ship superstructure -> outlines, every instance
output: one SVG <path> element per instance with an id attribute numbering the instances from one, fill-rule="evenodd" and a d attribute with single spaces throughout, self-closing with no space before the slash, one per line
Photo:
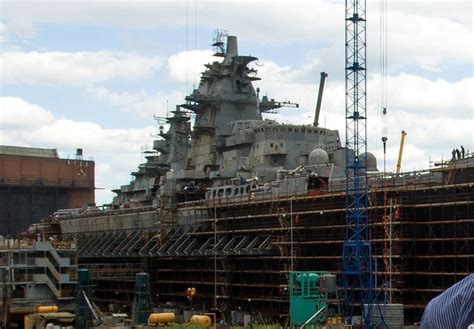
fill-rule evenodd
<path id="1" fill-rule="evenodd" d="M 278 171 L 293 170 L 298 167 L 312 164 L 309 158 L 312 151 L 317 150 L 326 165 L 337 162 L 343 167 L 343 156 L 338 131 L 309 125 L 281 124 L 275 121 L 262 118 L 262 114 L 284 106 L 298 106 L 293 103 L 276 101 L 265 96 L 261 100 L 258 93 L 254 88 L 251 81 L 260 80 L 256 75 L 257 71 L 248 65 L 258 58 L 238 55 L 237 37 L 228 35 L 226 51 L 218 54 L 223 56 L 223 60 L 207 64 L 199 85 L 186 99 L 186 103 L 177 106 L 172 116 L 165 119 L 170 128 L 165 134 L 161 125 L 159 135 L 161 139 L 154 142 L 153 150 L 160 153 L 146 154 L 147 162 L 139 166 L 139 171 L 132 173 L 136 180 L 116 191 L 115 204 L 139 205 L 170 204 L 170 198 L 177 202 L 204 199 L 207 189 L 230 184 L 236 179 L 248 180 L 258 179 L 261 185 L 277 180 Z M 194 117 L 194 124 L 191 132 L 189 122 L 191 113 Z M 332 172 L 342 177 L 340 172 Z"/>

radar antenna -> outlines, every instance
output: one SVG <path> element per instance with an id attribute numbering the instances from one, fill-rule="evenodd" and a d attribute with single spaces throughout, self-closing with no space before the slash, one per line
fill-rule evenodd
<path id="1" fill-rule="evenodd" d="M 225 44 L 228 35 L 228 31 L 221 29 L 216 29 L 215 31 L 214 29 L 213 44 L 212 44 L 214 51 L 214 56 L 221 57 L 225 57 L 226 53 L 226 42 Z"/>

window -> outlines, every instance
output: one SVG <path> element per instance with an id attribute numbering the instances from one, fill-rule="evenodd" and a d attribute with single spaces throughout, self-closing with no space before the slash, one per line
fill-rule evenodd
<path id="1" fill-rule="evenodd" d="M 223 189 L 219 189 L 218 192 L 218 196 L 221 197 L 223 196 L 224 192 L 224 190 Z"/>
<path id="2" fill-rule="evenodd" d="M 230 187 L 228 188 L 226 188 L 225 193 L 226 196 L 231 196 L 232 192 L 232 188 Z"/>

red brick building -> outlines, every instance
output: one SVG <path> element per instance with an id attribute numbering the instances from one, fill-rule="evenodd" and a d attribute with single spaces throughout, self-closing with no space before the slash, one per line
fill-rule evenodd
<path id="1" fill-rule="evenodd" d="M 94 162 L 89 160 L 83 160 L 81 155 L 73 159 L 60 159 L 56 149 L 42 149 L 0 145 L 0 235 L 7 236 L 15 236 L 30 225 L 40 219 L 48 216 L 58 209 L 71 208 L 79 208 L 87 204 L 94 203 Z"/>

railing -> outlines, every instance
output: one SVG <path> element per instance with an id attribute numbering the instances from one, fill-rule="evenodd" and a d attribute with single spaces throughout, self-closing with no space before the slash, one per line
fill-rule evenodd
<path id="1" fill-rule="evenodd" d="M 51 262 L 48 258 L 36 258 L 35 261 L 36 261 L 36 265 L 44 267 L 46 267 L 52 275 L 53 275 L 57 282 L 61 282 L 62 280 L 61 274 L 60 273 Z"/>
<path id="2" fill-rule="evenodd" d="M 0 242 L 0 250 L 11 249 L 33 249 L 36 245 L 38 241 L 32 240 L 7 239 L 2 239 Z M 53 247 L 51 250 L 58 249 L 75 249 L 77 245 L 73 242 L 55 241 L 50 242 Z"/>

